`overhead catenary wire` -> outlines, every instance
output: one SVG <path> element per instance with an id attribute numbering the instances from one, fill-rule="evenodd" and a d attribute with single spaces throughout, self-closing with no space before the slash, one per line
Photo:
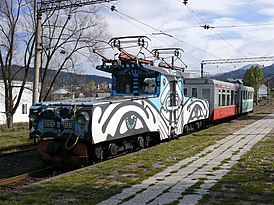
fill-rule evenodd
<path id="1" fill-rule="evenodd" d="M 219 57 L 206 51 L 202 50 L 202 49 L 195 46 L 182 40 L 175 37 L 170 34 L 166 33 L 167 32 L 162 32 L 162 31 L 148 24 L 141 21 L 126 14 L 122 12 L 117 10 L 115 6 L 112 6 L 111 9 L 112 11 L 117 13 L 120 14 L 119 16 L 121 17 L 121 15 L 122 15 L 147 27 L 151 29 L 155 32 L 157 33 L 161 33 L 165 35 L 190 47 L 200 51 L 209 55 L 215 58 L 219 58 Z M 140 27 L 137 28 L 141 29 Z M 141 30 L 145 31 L 144 29 Z"/>
<path id="2" fill-rule="evenodd" d="M 166 10 L 164 20 L 161 26 L 161 29 L 159 30 L 163 30 L 164 25 L 166 22 L 167 13 L 168 13 L 170 5 L 171 0 L 169 0 L 168 6 Z"/>
<path id="3" fill-rule="evenodd" d="M 199 25 L 201 24 L 194 26 L 190 26 L 186 28 L 187 27 L 178 27 L 170 28 L 162 31 L 165 32 L 172 32 L 182 30 L 189 29 L 198 28 L 200 27 L 205 28 L 205 26 L 208 26 L 208 30 L 209 28 L 220 29 L 237 28 L 242 28 L 257 27 L 274 26 L 274 23 L 266 23 L 262 24 L 248 24 L 232 25 L 216 26 L 212 25 L 214 26 L 206 25 L 207 24 L 203 25 Z"/>
<path id="4" fill-rule="evenodd" d="M 274 21 L 273 23 L 269 23 L 255 24 L 248 24 L 232 25 L 218 26 L 214 26 L 215 29 L 219 29 L 232 28 L 240 28 L 255 27 L 259 27 L 270 26 L 274 26 Z"/>
<path id="5" fill-rule="evenodd" d="M 223 38 L 221 34 L 220 34 L 214 30 L 214 27 L 211 27 L 204 22 L 201 18 L 201 17 L 198 16 L 189 6 L 185 5 L 189 10 L 198 24 L 202 24 L 203 25 L 207 28 L 208 25 L 208 29 L 212 30 L 216 35 L 220 38 L 228 45 L 234 50 L 243 56 L 245 57 L 247 56 L 233 46 L 225 39 Z M 199 25 L 202 27 L 204 26 Z M 200 19 L 200 23 L 199 21 Z"/>

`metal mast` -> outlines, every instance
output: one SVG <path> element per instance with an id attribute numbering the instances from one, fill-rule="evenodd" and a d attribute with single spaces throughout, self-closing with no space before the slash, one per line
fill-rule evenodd
<path id="1" fill-rule="evenodd" d="M 241 58 L 229 59 L 225 59 L 209 60 L 203 60 L 201 63 L 201 78 L 203 78 L 204 72 L 204 65 L 209 64 L 220 64 L 233 63 L 237 63 L 254 62 L 259 62 L 270 61 L 274 61 L 274 57 L 254 57 L 250 58 Z"/>
<path id="2" fill-rule="evenodd" d="M 35 5 L 36 9 L 35 9 L 37 17 L 36 20 L 36 25 L 35 42 L 36 40 L 35 46 L 34 67 L 35 71 L 34 72 L 33 93 L 33 103 L 34 105 L 37 101 L 38 103 L 39 95 L 39 67 L 41 63 L 40 60 L 41 50 L 41 41 L 42 19 L 42 13 L 48 11 L 52 11 L 69 8 L 75 8 L 84 6 L 88 5 L 104 3 L 109 2 L 116 1 L 118 0 L 47 0 L 45 1 L 41 0 L 39 1 L 36 6 L 36 2 L 35 0 Z"/>

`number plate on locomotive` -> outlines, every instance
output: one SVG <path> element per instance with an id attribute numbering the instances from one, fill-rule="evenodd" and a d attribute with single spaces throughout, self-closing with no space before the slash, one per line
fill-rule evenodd
<path id="1" fill-rule="evenodd" d="M 56 123 L 52 120 L 44 120 L 43 124 L 44 126 L 44 128 L 54 128 L 55 124 Z"/>
<path id="2" fill-rule="evenodd" d="M 74 121 L 72 120 L 67 121 L 63 122 L 64 129 L 74 129 Z"/>

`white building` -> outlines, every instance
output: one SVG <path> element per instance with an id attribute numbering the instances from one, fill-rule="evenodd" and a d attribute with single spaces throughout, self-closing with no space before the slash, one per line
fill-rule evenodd
<path id="1" fill-rule="evenodd" d="M 32 93 L 33 83 L 31 82 L 27 82 L 25 86 L 26 88 L 24 89 L 20 103 L 14 115 L 13 121 L 16 123 L 17 122 L 28 122 L 29 110 L 29 109 L 32 104 Z M 6 123 L 5 106 L 5 89 L 3 80 L 0 80 L 0 124 L 4 124 Z M 19 88 L 14 88 L 13 93 L 13 97 L 15 98 L 18 96 L 19 90 L 21 88 L 17 87 Z M 22 82 L 18 81 L 14 81 L 13 84 L 13 86 L 20 86 Z"/>

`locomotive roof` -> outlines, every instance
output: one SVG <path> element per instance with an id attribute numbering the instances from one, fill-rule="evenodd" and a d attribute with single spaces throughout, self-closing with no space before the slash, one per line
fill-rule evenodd
<path id="1" fill-rule="evenodd" d="M 152 70 L 156 72 L 158 72 L 167 77 L 167 78 L 171 77 L 175 77 L 184 78 L 189 77 L 189 74 L 187 73 L 185 73 L 179 70 L 173 69 L 170 68 L 170 69 L 162 67 L 159 67 L 147 65 L 143 65 L 141 66 L 147 69 Z"/>
<path id="2" fill-rule="evenodd" d="M 165 76 L 170 80 L 172 80 L 175 78 L 184 78 L 189 77 L 189 73 L 185 73 L 179 70 L 173 69 L 170 68 L 170 69 L 162 67 L 153 66 L 145 64 L 140 64 L 140 63 L 138 64 L 123 64 L 119 67 L 122 69 L 138 68 L 140 69 L 145 68 L 145 69 L 157 72 Z M 113 73 L 115 69 L 114 69 L 112 65 L 99 65 L 101 66 L 97 66 L 96 69 L 104 71 L 109 73 Z"/>

